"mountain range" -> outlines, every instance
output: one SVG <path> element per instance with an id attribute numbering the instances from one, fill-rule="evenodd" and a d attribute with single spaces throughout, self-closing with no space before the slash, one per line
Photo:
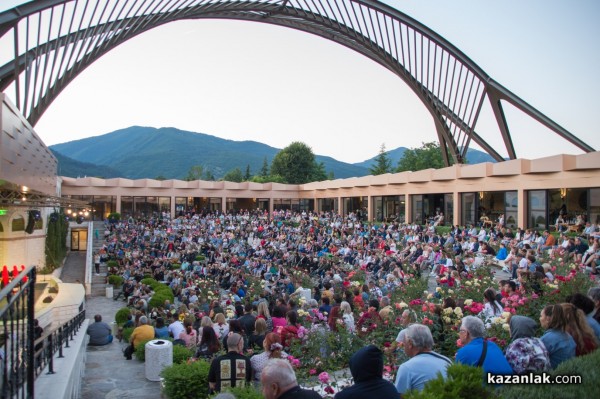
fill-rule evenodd
<path id="1" fill-rule="evenodd" d="M 256 174 L 261 168 L 265 158 L 269 164 L 279 149 L 254 141 L 232 141 L 205 134 L 179 130 L 171 127 L 159 128 L 134 126 L 101 135 L 49 146 L 59 161 L 59 175 L 73 177 L 94 176 L 107 178 L 118 177 L 134 179 L 163 177 L 167 179 L 184 179 L 192 166 L 201 165 L 218 179 L 234 168 L 239 168 L 243 173 L 249 165 L 251 174 Z M 327 173 L 333 172 L 335 178 L 359 177 L 370 174 L 369 167 L 375 164 L 376 155 L 372 158 L 353 164 L 338 161 L 331 157 L 315 155 L 317 163 L 323 162 Z M 469 163 L 494 162 L 488 154 L 474 149 L 469 149 L 467 159 Z M 394 166 L 408 148 L 400 147 L 386 152 Z"/>

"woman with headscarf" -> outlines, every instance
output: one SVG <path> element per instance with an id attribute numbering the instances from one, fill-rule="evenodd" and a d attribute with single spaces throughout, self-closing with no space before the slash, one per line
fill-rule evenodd
<path id="1" fill-rule="evenodd" d="M 505 351 L 505 355 L 508 362 L 516 374 L 524 374 L 530 372 L 539 372 L 549 370 L 551 366 L 548 352 L 544 344 L 540 339 L 535 337 L 535 332 L 537 327 L 537 323 L 529 317 L 516 315 L 511 317 L 509 323 L 511 338 L 512 342 L 508 346 Z"/>

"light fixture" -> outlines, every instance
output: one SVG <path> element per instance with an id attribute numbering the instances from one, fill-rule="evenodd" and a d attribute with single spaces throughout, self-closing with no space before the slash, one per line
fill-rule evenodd
<path id="1" fill-rule="evenodd" d="M 71 214 L 72 210 L 71 212 L 71 209 L 67 209 L 66 212 L 67 214 Z"/>
<path id="2" fill-rule="evenodd" d="M 482 200 L 484 197 L 484 193 L 485 192 L 481 191 L 480 190 L 479 195 L 480 200 Z"/>
<path id="3" fill-rule="evenodd" d="M 560 192 L 561 199 L 564 199 L 566 196 L 567 190 L 566 188 L 562 188 L 561 187 Z"/>

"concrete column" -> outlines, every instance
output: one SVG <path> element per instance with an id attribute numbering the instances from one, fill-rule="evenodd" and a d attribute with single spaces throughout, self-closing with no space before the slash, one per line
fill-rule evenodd
<path id="1" fill-rule="evenodd" d="M 118 213 L 122 213 L 121 210 L 121 196 L 122 195 L 118 194 L 116 196 L 116 212 Z"/>
<path id="2" fill-rule="evenodd" d="M 222 204 L 222 212 L 225 213 L 226 213 L 227 201 L 227 197 L 225 196 L 221 198 Z"/>
<path id="3" fill-rule="evenodd" d="M 367 198 L 368 203 L 367 210 L 367 220 L 369 221 L 373 221 L 373 209 L 372 196 L 368 195 Z"/>
<path id="4" fill-rule="evenodd" d="M 462 208 L 460 200 L 460 196 L 459 192 L 455 191 L 454 193 L 453 191 L 453 217 L 452 221 L 453 225 L 459 225 L 460 223 L 460 217 L 462 214 Z"/>
<path id="5" fill-rule="evenodd" d="M 411 206 L 412 208 L 412 197 L 408 192 L 405 196 L 405 222 L 407 223 L 411 223 L 412 221 Z"/>
<path id="6" fill-rule="evenodd" d="M 343 205 L 342 197 L 339 197 L 337 198 L 338 202 L 338 213 L 343 216 L 344 216 L 344 212 Z"/>
<path id="7" fill-rule="evenodd" d="M 171 196 L 170 199 L 170 212 L 172 220 L 174 217 L 175 219 L 175 196 Z"/>
<path id="8" fill-rule="evenodd" d="M 524 189 L 519 188 L 517 191 L 518 204 L 517 217 L 517 226 L 524 229 L 528 228 L 527 217 L 526 212 L 527 204 L 526 197 L 526 193 Z"/>

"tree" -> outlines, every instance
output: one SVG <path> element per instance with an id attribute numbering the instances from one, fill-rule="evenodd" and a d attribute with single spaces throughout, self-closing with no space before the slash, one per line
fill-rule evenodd
<path id="1" fill-rule="evenodd" d="M 267 159 L 267 157 L 265 156 L 263 161 L 263 165 L 259 173 L 259 176 L 265 178 L 269 176 L 269 167 Z"/>
<path id="2" fill-rule="evenodd" d="M 294 142 L 276 154 L 271 165 L 271 175 L 281 175 L 287 184 L 300 184 L 318 180 L 325 180 L 326 176 L 323 165 L 316 164 L 315 156 L 311 148 L 304 143 L 300 142 Z"/>
<path id="3" fill-rule="evenodd" d="M 156 180 L 163 181 L 168 179 L 166 177 L 162 175 L 159 175 L 155 177 L 154 180 Z"/>
<path id="4" fill-rule="evenodd" d="M 379 175 L 392 172 L 392 163 L 385 149 L 385 144 L 382 144 L 379 153 L 375 159 L 376 164 L 369 168 L 370 173 L 373 175 Z"/>
<path id="5" fill-rule="evenodd" d="M 238 183 L 243 181 L 244 177 L 240 169 L 241 168 L 234 168 L 228 172 L 223 176 L 223 180 L 226 181 L 234 182 L 238 182 Z"/>
<path id="6" fill-rule="evenodd" d="M 399 161 L 396 171 L 398 172 L 407 171 L 416 171 L 431 168 L 443 168 L 446 166 L 443 159 L 441 149 L 438 142 L 431 142 L 427 143 L 422 143 L 422 146 L 418 148 L 412 148 L 405 151 L 402 157 Z"/>
<path id="7" fill-rule="evenodd" d="M 202 165 L 194 165 L 192 166 L 191 166 L 185 179 L 186 181 L 190 181 L 199 180 L 203 177 L 204 169 Z"/>
<path id="8" fill-rule="evenodd" d="M 251 165 L 247 164 L 246 171 L 244 175 L 244 176 L 243 180 L 246 181 L 250 180 L 251 177 L 250 166 Z"/>
<path id="9" fill-rule="evenodd" d="M 204 174 L 204 180 L 209 181 L 215 181 L 215 177 L 212 171 L 211 171 L 207 169 Z"/>

